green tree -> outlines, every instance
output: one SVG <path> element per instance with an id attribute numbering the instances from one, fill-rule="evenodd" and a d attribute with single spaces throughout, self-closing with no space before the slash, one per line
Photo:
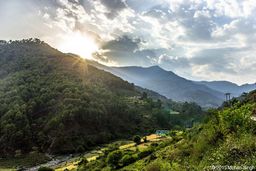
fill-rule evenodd
<path id="1" fill-rule="evenodd" d="M 125 166 L 126 166 L 136 161 L 137 159 L 135 155 L 131 155 L 127 154 L 123 156 L 121 160 L 122 165 Z"/>
<path id="2" fill-rule="evenodd" d="M 116 167 L 114 168 L 118 167 L 119 160 L 122 158 L 122 152 L 119 150 L 115 151 L 114 151 L 108 154 L 107 159 L 107 163 L 113 167 Z"/>
<path id="3" fill-rule="evenodd" d="M 148 96 L 146 92 L 143 92 L 142 95 L 141 99 L 143 100 L 148 98 Z"/>
<path id="4" fill-rule="evenodd" d="M 54 171 L 54 169 L 47 167 L 41 167 L 37 170 L 40 171 Z"/>
<path id="5" fill-rule="evenodd" d="M 146 135 L 144 138 L 143 136 L 143 142 L 146 143 L 148 142 L 147 137 Z"/>
<path id="6" fill-rule="evenodd" d="M 141 137 L 138 135 L 137 135 L 133 137 L 133 140 L 136 144 L 137 145 L 141 143 Z"/>

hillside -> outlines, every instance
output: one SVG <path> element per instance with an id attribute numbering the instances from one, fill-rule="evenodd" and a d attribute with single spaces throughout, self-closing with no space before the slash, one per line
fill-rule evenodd
<path id="1" fill-rule="evenodd" d="M 256 114 L 256 91 L 253 91 L 246 96 L 243 101 L 239 101 L 231 107 L 213 110 L 209 111 L 209 116 L 204 123 L 196 125 L 192 129 L 180 131 L 170 131 L 166 137 L 162 137 L 162 140 L 154 142 L 141 142 L 137 150 L 127 149 L 116 149 L 109 153 L 103 155 L 96 161 L 85 163 L 81 163 L 78 170 L 121 170 L 125 171 L 127 170 L 162 171 L 173 170 L 177 171 L 196 170 L 254 170 L 256 166 L 256 123 L 253 118 Z"/>
<path id="2" fill-rule="evenodd" d="M 175 101 L 182 101 L 195 102 L 199 104 L 204 107 L 217 107 L 223 102 L 224 98 L 224 94 L 218 91 L 212 89 L 204 85 L 195 83 L 195 82 L 185 79 L 177 75 L 170 71 L 166 71 L 161 68 L 157 66 L 147 67 L 149 68 L 137 67 L 108 67 L 100 64 L 96 62 L 90 61 L 91 64 L 99 68 L 109 72 L 137 85 L 141 87 L 149 89 L 154 91 Z"/>
<path id="3" fill-rule="evenodd" d="M 111 74 L 98 69 L 88 64 L 80 58 L 74 57 L 60 52 L 38 39 L 30 39 L 28 40 L 14 41 L 6 42 L 1 40 L 0 49 L 0 157 L 11 156 L 17 156 L 32 151 L 55 153 L 66 153 L 81 152 L 86 150 L 95 145 L 107 142 L 114 139 L 127 137 L 137 133 L 143 133 L 158 127 L 169 127 L 169 123 L 165 120 L 159 121 L 158 117 L 165 116 L 164 112 L 161 108 L 161 103 L 149 99 L 149 98 L 138 100 L 133 97 L 140 97 L 141 93 L 135 89 L 134 85 L 127 82 Z"/>

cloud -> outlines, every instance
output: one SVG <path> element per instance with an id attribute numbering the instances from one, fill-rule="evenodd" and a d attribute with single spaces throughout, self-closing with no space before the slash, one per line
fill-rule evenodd
<path id="1" fill-rule="evenodd" d="M 213 72 L 215 73 L 219 72 L 223 72 L 232 74 L 236 74 L 236 68 L 233 67 L 233 64 L 234 66 L 236 58 L 232 57 L 232 51 L 237 51 L 237 49 L 227 48 L 220 48 L 218 49 L 206 49 L 198 52 L 194 57 L 190 59 L 191 64 L 196 65 L 207 66 L 208 71 L 206 72 Z"/>
<path id="2" fill-rule="evenodd" d="M 183 76 L 193 79 L 221 79 L 226 78 L 232 81 L 243 82 L 250 82 L 256 77 L 248 73 L 255 73 L 256 33 L 256 3 L 252 0 L 213 0 L 139 0 L 53 0 L 37 1 L 27 0 L 25 3 L 18 0 L 0 1 L 0 11 L 2 27 L 0 31 L 0 36 L 4 38 L 14 38 L 18 35 L 25 37 L 38 37 L 58 48 L 58 45 L 66 35 L 72 35 L 78 32 L 79 35 L 87 35 L 95 41 L 100 48 L 95 54 L 96 59 L 106 64 L 123 65 L 141 65 L 146 66 L 158 64 L 168 70 L 172 70 Z M 10 20 L 10 18 L 17 18 L 17 20 Z M 247 73 L 247 77 L 243 76 Z"/>
<path id="3" fill-rule="evenodd" d="M 118 15 L 119 11 L 122 10 L 127 7 L 127 6 L 124 0 L 100 0 L 103 5 L 107 7 L 109 11 L 106 13 L 107 17 L 112 19 L 113 18 L 117 15 Z"/>
<path id="4" fill-rule="evenodd" d="M 158 64 L 159 65 L 160 65 L 165 68 L 170 69 L 173 71 L 177 72 L 177 70 L 189 68 L 190 67 L 190 63 L 188 59 L 183 57 L 172 56 L 165 54 L 161 54 L 158 58 L 157 62 Z"/>
<path id="5" fill-rule="evenodd" d="M 140 39 L 131 38 L 125 35 L 123 36 L 118 38 L 114 40 L 106 42 L 102 45 L 99 51 L 94 54 L 94 58 L 98 60 L 100 60 L 104 63 L 108 63 L 110 61 L 115 61 L 116 63 L 128 65 L 150 65 L 150 62 L 151 58 L 157 57 L 154 51 L 155 50 L 147 49 L 140 50 L 140 47 L 143 41 Z"/>
<path id="6" fill-rule="evenodd" d="M 256 51 L 251 47 L 255 45 L 255 20 L 252 16 L 254 7 L 250 6 L 248 1 L 244 3 L 227 1 L 217 1 L 217 3 L 212 3 L 212 1 L 180 1 L 161 1 L 161 3 L 151 3 L 147 9 L 143 8 L 135 8 L 136 1 L 127 1 L 127 4 L 137 11 L 136 17 L 131 24 L 135 29 L 129 34 L 125 33 L 131 37 L 139 37 L 144 40 L 136 47 L 142 50 L 149 51 L 151 55 L 147 55 L 143 54 L 137 55 L 139 51 L 134 54 L 133 49 L 128 49 L 119 50 L 118 53 L 111 52 L 105 53 L 105 56 L 120 63 L 135 64 L 137 63 L 147 65 L 147 63 L 152 64 L 158 64 L 167 69 L 173 70 L 183 75 L 193 78 L 209 79 L 209 74 L 216 79 L 221 79 L 224 74 L 227 79 L 231 75 L 238 75 L 243 72 L 253 72 L 252 66 L 247 69 L 239 66 L 243 58 L 243 65 L 248 66 L 249 60 L 255 64 L 256 61 L 252 54 Z M 119 60 L 119 58 L 126 58 L 131 61 Z M 250 8 L 249 12 L 244 9 Z M 230 77 L 232 81 L 237 81 Z M 121 53 L 122 50 L 126 53 Z M 187 74 L 191 71 L 190 75 Z"/>
<path id="7" fill-rule="evenodd" d="M 121 10 L 127 7 L 127 6 L 124 0 L 100 0 L 102 4 L 106 6 L 108 8 L 112 10 Z"/>

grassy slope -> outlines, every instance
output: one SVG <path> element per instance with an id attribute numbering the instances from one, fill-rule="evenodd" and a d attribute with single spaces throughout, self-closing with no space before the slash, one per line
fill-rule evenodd
<path id="1" fill-rule="evenodd" d="M 150 171 L 162 171 L 173 170 L 177 171 L 190 170 L 198 170 L 211 169 L 212 166 L 238 166 L 254 168 L 256 167 L 256 122 L 251 119 L 251 115 L 256 115 L 256 91 L 254 91 L 241 101 L 235 104 L 231 107 L 227 107 L 222 109 L 210 111 L 211 115 L 205 123 L 195 126 L 191 129 L 184 132 L 185 133 L 180 132 L 172 133 L 172 141 L 161 142 L 164 144 L 153 147 L 153 152 L 142 158 L 138 158 L 125 167 L 122 163 L 122 157 L 120 157 L 119 166 L 116 170 L 131 171 L 139 171 L 143 170 Z M 111 170 L 111 168 L 106 162 L 107 156 L 104 157 L 97 162 L 88 164 L 80 169 L 83 170 L 93 170 L 96 168 L 100 168 L 104 170 Z M 122 151 L 123 155 L 127 152 Z M 243 168 L 239 170 L 247 170 Z"/>
<path id="2" fill-rule="evenodd" d="M 211 111 L 212 115 L 206 123 L 196 126 L 185 134 L 181 140 L 166 147 L 156 152 L 157 159 L 151 161 L 145 160 L 139 161 L 133 165 L 128 166 L 126 170 L 134 169 L 143 170 L 141 169 L 150 170 L 153 168 L 159 168 L 159 170 L 164 170 L 164 166 L 172 170 L 202 170 L 215 165 L 216 166 L 220 165 L 227 166 L 249 166 L 256 167 L 256 122 L 251 120 L 251 116 L 256 110 L 256 100 L 255 102 L 256 92 L 251 92 L 244 101 L 238 103 L 232 107 L 214 111 Z"/>

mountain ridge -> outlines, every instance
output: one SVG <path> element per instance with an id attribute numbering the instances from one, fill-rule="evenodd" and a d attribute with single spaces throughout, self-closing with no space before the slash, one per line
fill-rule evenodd
<path id="1" fill-rule="evenodd" d="M 195 102 L 199 104 L 204 107 L 216 107 L 220 105 L 225 99 L 224 93 L 229 92 L 235 97 L 240 95 L 244 92 L 248 92 L 253 89 L 253 85 L 249 84 L 246 84 L 239 86 L 237 84 L 227 81 L 211 81 L 213 82 L 205 81 L 195 81 L 184 78 L 179 76 L 173 72 L 165 70 L 159 66 L 155 65 L 147 67 L 133 66 L 115 67 L 111 67 L 103 65 L 95 61 L 90 61 L 91 64 L 99 68 L 109 72 L 137 85 L 154 91 L 166 97 L 176 101 L 186 101 Z M 227 84 L 226 89 L 220 87 L 226 86 L 225 85 L 222 84 Z M 215 86 L 212 84 L 217 84 L 220 86 Z M 173 90 L 170 86 L 174 87 Z"/>
<path id="2" fill-rule="evenodd" d="M 232 93 L 230 94 L 234 97 L 237 97 L 241 95 L 241 94 L 245 92 L 246 93 L 254 89 L 256 89 L 256 85 L 254 84 L 249 84 L 247 83 L 240 85 L 237 84 L 229 81 L 199 81 L 195 83 L 197 83 L 205 85 L 220 92 L 227 93 Z"/>
<path id="3" fill-rule="evenodd" d="M 222 103 L 221 96 L 222 98 L 222 94 L 216 91 L 212 90 L 206 86 L 202 85 L 199 86 L 192 81 L 181 77 L 177 75 L 171 71 L 167 71 L 158 66 L 144 67 L 133 66 L 131 67 L 110 67 L 97 63 L 99 62 L 92 61 L 91 64 L 99 68 L 107 71 L 139 86 L 152 90 L 173 100 L 178 101 L 186 101 L 199 103 L 200 105 L 208 107 L 216 107 Z M 198 93 L 207 98 L 207 99 L 199 99 L 197 97 Z M 186 93 L 191 94 L 188 96 L 186 96 Z M 206 100 L 208 99 L 214 99 L 209 101 Z M 172 91 L 174 93 L 168 93 Z"/>

